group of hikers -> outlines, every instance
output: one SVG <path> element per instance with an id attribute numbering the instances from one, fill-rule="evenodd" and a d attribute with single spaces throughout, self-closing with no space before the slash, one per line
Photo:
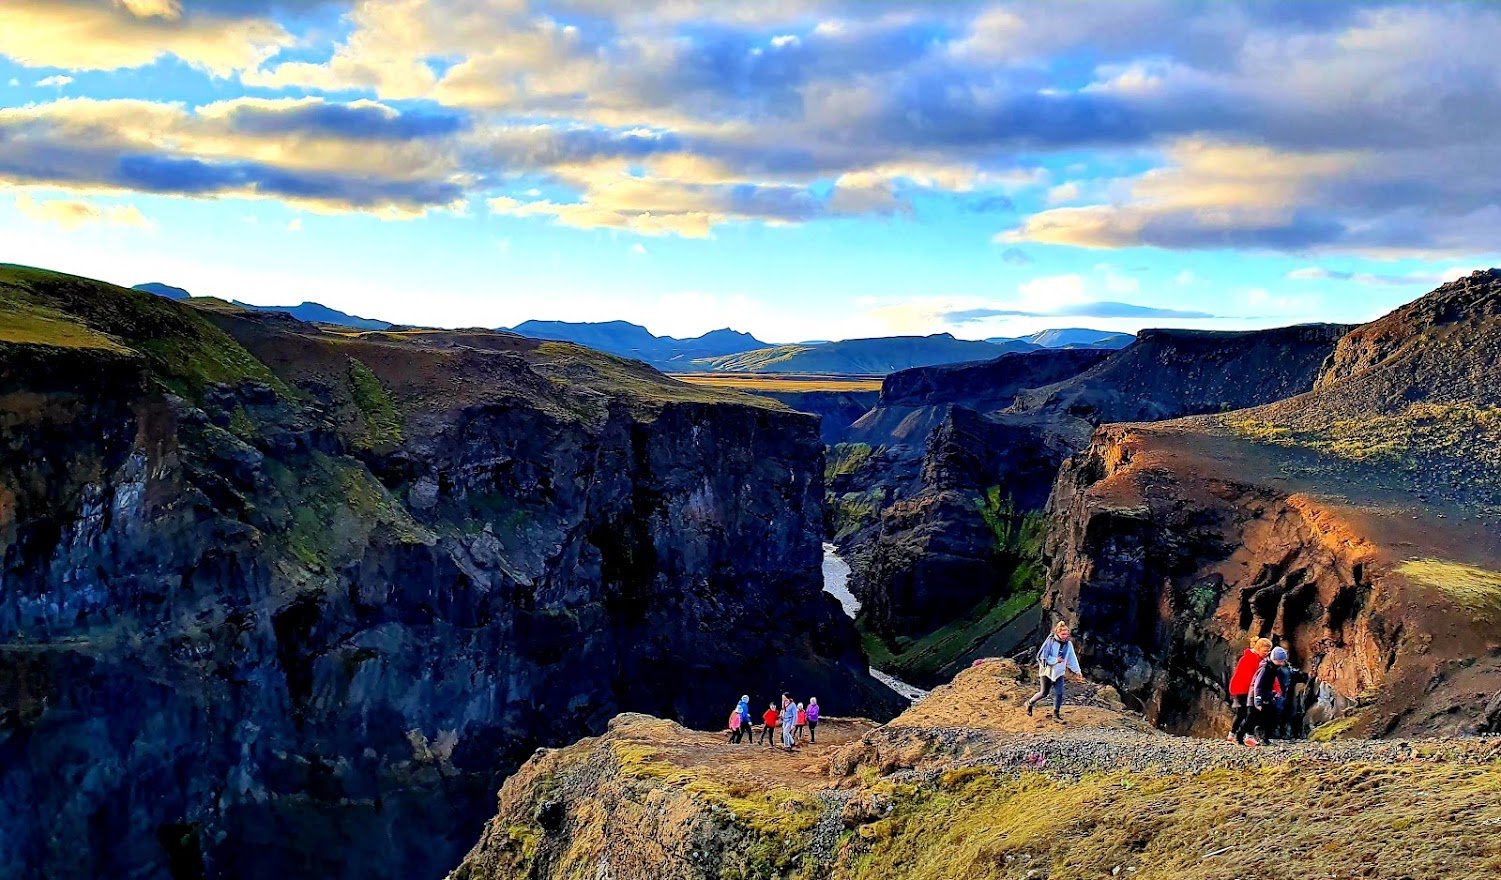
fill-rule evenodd
<path id="1" fill-rule="evenodd" d="M 743 695 L 730 715 L 728 723 L 728 741 L 733 744 L 743 742 L 750 745 L 759 742 L 791 751 L 806 738 L 811 743 L 815 743 L 820 710 L 816 697 L 810 698 L 806 704 L 793 701 L 788 694 L 782 693 L 779 706 L 776 702 L 771 702 L 761 716 L 760 734 L 757 740 L 756 726 L 751 713 L 749 695 Z"/>
<path id="2" fill-rule="evenodd" d="M 1227 687 L 1234 718 L 1227 740 L 1253 747 L 1287 733 L 1293 709 L 1292 694 L 1297 683 L 1308 680 L 1308 676 L 1292 667 L 1287 649 L 1274 646 L 1269 638 L 1255 638 L 1239 660 Z M 759 740 L 751 712 L 749 695 L 742 696 L 728 719 L 728 739 L 729 743 L 766 744 L 791 750 L 805 739 L 815 744 L 820 709 L 816 698 L 811 698 L 805 706 L 783 692 L 780 703 L 771 702 L 761 717 Z M 1052 717 L 1061 723 L 1066 681 L 1084 682 L 1081 667 L 1073 644 L 1071 626 L 1060 620 L 1035 654 L 1040 690 L 1023 704 L 1029 717 L 1039 703 L 1052 698 Z"/>
<path id="3" fill-rule="evenodd" d="M 1307 675 L 1291 666 L 1288 651 L 1282 647 L 1275 647 L 1269 638 L 1255 638 L 1239 660 L 1227 687 L 1235 719 L 1226 739 L 1254 747 L 1275 737 L 1284 737 L 1293 727 L 1293 692 L 1296 684 L 1308 681 Z"/>

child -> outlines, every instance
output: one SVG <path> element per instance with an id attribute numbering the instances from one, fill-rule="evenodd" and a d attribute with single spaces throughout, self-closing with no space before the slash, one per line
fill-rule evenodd
<path id="1" fill-rule="evenodd" d="M 799 703 L 797 707 L 796 720 L 796 738 L 799 743 L 805 738 L 808 719 L 806 710 L 804 704 Z"/>
<path id="2" fill-rule="evenodd" d="M 775 702 L 771 702 L 762 717 L 763 725 L 760 741 L 770 746 L 775 745 L 775 731 L 778 723 L 779 717 Z"/>

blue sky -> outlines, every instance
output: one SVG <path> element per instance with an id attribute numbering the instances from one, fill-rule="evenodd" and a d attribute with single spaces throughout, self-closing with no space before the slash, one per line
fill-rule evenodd
<path id="1" fill-rule="evenodd" d="M 1070 325 L 1125 330 L 1164 325 L 1226 328 L 1370 319 L 1460 273 L 1501 262 L 1501 61 L 1501 5 L 1471 3 L 1131 0 L 907 2 L 903 0 L 666 0 L 628 3 L 574 0 L 6 0 L 0 25 L 0 258 L 133 284 L 153 280 L 266 305 L 313 299 L 356 314 L 431 326 L 504 326 L 530 318 L 634 321 L 675 336 L 732 326 L 773 341 L 945 331 L 975 339 Z"/>

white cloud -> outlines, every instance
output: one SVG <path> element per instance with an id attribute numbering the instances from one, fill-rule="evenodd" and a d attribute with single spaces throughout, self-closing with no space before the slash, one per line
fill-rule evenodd
<path id="1" fill-rule="evenodd" d="M 146 230 L 155 229 L 154 225 L 136 206 L 129 204 L 102 205 L 88 201 L 68 199 L 37 199 L 24 192 L 15 197 L 15 206 L 23 215 L 36 222 L 54 225 L 70 232 L 87 225 L 103 225 Z"/>
<path id="2" fill-rule="evenodd" d="M 36 85 L 43 88 L 52 87 L 60 88 L 73 82 L 73 78 L 65 75 L 52 75 L 41 79 L 37 81 Z"/>

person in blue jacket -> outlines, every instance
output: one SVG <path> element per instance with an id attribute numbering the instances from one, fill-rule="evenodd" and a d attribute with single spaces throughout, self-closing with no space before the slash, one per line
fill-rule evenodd
<path id="1" fill-rule="evenodd" d="M 1040 686 L 1038 693 L 1026 702 L 1025 707 L 1028 715 L 1032 715 L 1034 706 L 1052 694 L 1054 702 L 1054 719 L 1060 721 L 1065 689 L 1065 679 L 1070 677 L 1082 681 L 1082 673 L 1071 639 L 1071 630 L 1067 622 L 1059 621 L 1052 632 L 1044 642 L 1036 657 L 1039 672 Z"/>

